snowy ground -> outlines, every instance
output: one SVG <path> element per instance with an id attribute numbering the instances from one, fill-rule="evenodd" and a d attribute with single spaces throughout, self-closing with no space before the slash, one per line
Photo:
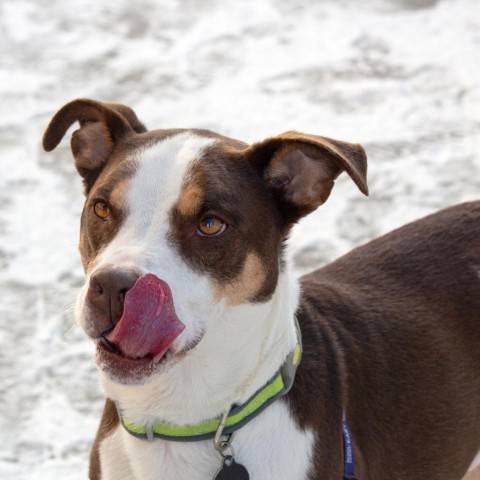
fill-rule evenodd
<path id="1" fill-rule="evenodd" d="M 64 103 L 78 96 L 130 104 L 150 128 L 193 126 L 207 128 L 251 142 L 292 128 L 365 144 L 369 157 L 370 198 L 363 198 L 348 177 L 341 178 L 328 204 L 297 227 L 292 239 L 292 254 L 299 272 L 313 268 L 394 227 L 442 207 L 480 196 L 480 8 L 479 0 L 250 0 L 156 0 L 102 2 L 94 0 L 0 0 L 0 479 L 85 479 L 88 450 L 97 424 L 102 401 L 91 356 L 93 351 L 72 318 L 71 305 L 83 277 L 76 248 L 82 194 L 66 141 L 52 154 L 45 154 L 39 145 L 43 130 L 54 111 Z"/>

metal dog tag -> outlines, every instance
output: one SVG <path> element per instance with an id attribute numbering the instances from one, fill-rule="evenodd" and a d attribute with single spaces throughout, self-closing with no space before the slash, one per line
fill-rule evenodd
<path id="1" fill-rule="evenodd" d="M 246 468 L 242 464 L 237 464 L 232 456 L 228 455 L 223 458 L 222 465 L 215 475 L 213 480 L 249 480 L 249 474 Z"/>

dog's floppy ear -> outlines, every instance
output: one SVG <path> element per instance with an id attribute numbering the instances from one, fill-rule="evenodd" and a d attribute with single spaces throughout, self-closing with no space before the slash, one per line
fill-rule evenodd
<path id="1" fill-rule="evenodd" d="M 68 129 L 74 122 L 79 121 L 80 128 L 73 133 L 71 140 L 71 147 L 77 169 L 84 180 L 86 191 L 88 192 L 110 157 L 116 143 L 122 138 L 128 135 L 145 132 L 146 128 L 138 119 L 135 113 L 128 106 L 110 103 L 103 103 L 87 99 L 77 99 L 65 105 L 55 114 L 47 128 L 43 137 L 43 146 L 46 151 L 51 151 L 58 145 Z"/>
<path id="2" fill-rule="evenodd" d="M 324 137 L 306 134 L 294 131 L 289 131 L 251 146 L 246 151 L 249 158 L 261 172 L 266 183 L 278 199 L 286 216 L 289 221 L 295 221 L 314 210 L 326 201 L 333 187 L 334 181 L 341 172 L 346 171 L 363 194 L 368 195 L 368 189 L 366 177 L 367 169 L 367 160 L 365 152 L 361 145 L 344 142 Z"/>

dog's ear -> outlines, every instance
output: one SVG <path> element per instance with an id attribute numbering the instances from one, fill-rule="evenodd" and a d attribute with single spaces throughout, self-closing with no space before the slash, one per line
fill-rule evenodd
<path id="1" fill-rule="evenodd" d="M 88 192 L 107 162 L 117 142 L 128 135 L 145 132 L 146 128 L 138 119 L 135 113 L 127 106 L 109 103 L 102 103 L 87 99 L 77 99 L 65 105 L 54 115 L 47 128 L 43 137 L 43 146 L 46 151 L 51 151 L 58 145 L 70 126 L 78 120 L 80 128 L 73 133 L 71 140 L 71 147 L 77 169 L 84 180 L 86 192 Z"/>
<path id="2" fill-rule="evenodd" d="M 289 131 L 251 146 L 245 151 L 249 159 L 260 171 L 268 188 L 272 190 L 277 198 L 288 221 L 295 221 L 313 211 L 327 200 L 333 187 L 334 181 L 341 172 L 346 171 L 363 194 L 368 195 L 368 189 L 366 177 L 367 169 L 367 160 L 365 152 L 361 145 L 344 142 L 324 137 L 311 135 L 293 131 Z"/>

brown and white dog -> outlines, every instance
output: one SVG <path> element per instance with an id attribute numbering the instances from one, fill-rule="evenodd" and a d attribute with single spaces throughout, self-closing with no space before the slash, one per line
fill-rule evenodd
<path id="1" fill-rule="evenodd" d="M 76 167 L 85 182 L 86 200 L 81 222 L 80 250 L 87 279 L 77 301 L 76 317 L 88 336 L 97 344 L 97 362 L 107 398 L 104 413 L 91 454 L 90 479 L 211 480 L 221 462 L 212 441 L 176 442 L 158 438 L 149 441 L 130 435 L 119 423 L 116 406 L 133 424 L 151 426 L 160 420 L 180 427 L 218 418 L 234 404 L 242 404 L 269 380 L 296 345 L 295 316 L 303 334 L 303 355 L 292 390 L 234 433 L 235 459 L 249 470 L 251 480 L 335 480 L 344 477 L 342 415 L 347 419 L 353 441 L 357 477 L 361 480 L 457 480 L 475 469 L 480 447 L 480 203 L 467 203 L 417 221 L 357 249 L 333 263 L 298 280 L 293 277 L 285 256 L 285 243 L 292 225 L 327 200 L 337 176 L 345 170 L 362 192 L 367 195 L 365 152 L 361 146 L 291 131 L 252 145 L 203 130 L 147 130 L 129 107 L 78 99 L 62 107 L 49 124 L 42 143 L 47 151 L 53 150 L 76 120 L 81 128 L 73 133 L 71 144 Z M 151 286 L 141 279 L 154 278 Z"/>

